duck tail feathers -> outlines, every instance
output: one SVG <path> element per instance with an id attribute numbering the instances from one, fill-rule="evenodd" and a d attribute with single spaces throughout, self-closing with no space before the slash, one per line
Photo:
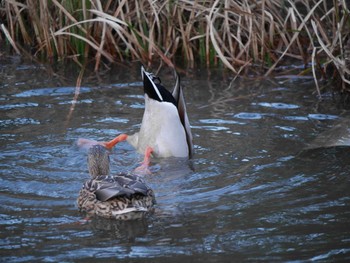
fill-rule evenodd
<path id="1" fill-rule="evenodd" d="M 141 73 L 143 81 L 144 89 L 144 93 L 148 95 L 151 98 L 161 102 L 162 100 L 163 102 L 163 97 L 155 82 L 155 80 L 158 80 L 160 82 L 159 78 L 155 77 L 153 74 L 146 71 L 142 65 L 141 69 Z"/>

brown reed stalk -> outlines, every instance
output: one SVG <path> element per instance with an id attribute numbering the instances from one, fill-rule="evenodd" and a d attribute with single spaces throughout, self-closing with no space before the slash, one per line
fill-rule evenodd
<path id="1" fill-rule="evenodd" d="M 7 39 L 13 48 L 16 52 L 17 54 L 21 54 L 20 50 L 17 47 L 15 42 L 12 38 L 10 34 L 6 28 L 4 24 L 1 24 L 0 26 Z"/>

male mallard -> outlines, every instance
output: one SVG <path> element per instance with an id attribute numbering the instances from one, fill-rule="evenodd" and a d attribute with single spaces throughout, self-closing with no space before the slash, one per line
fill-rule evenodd
<path id="1" fill-rule="evenodd" d="M 110 170 L 109 165 L 109 155 L 105 147 L 98 145 L 93 145 L 88 152 L 88 166 L 91 179 L 86 181 L 79 193 L 79 196 L 77 202 L 80 211 L 84 211 L 91 215 L 93 214 L 107 218 L 124 219 L 133 219 L 142 217 L 147 212 L 151 209 L 155 202 L 154 192 L 139 176 L 132 174 L 121 174 L 113 176 L 109 175 Z"/>
<path id="2" fill-rule="evenodd" d="M 78 140 L 78 145 L 93 144 L 100 144 L 109 149 L 113 147 L 119 142 L 126 140 L 141 153 L 145 153 L 145 160 L 149 160 L 151 154 L 157 157 L 191 157 L 193 152 L 192 136 L 184 99 L 182 89 L 180 85 L 180 79 L 178 74 L 174 70 L 176 82 L 172 94 L 162 85 L 160 79 L 153 74 L 148 72 L 142 67 L 141 72 L 144 87 L 145 99 L 145 109 L 141 125 L 140 131 L 132 135 L 122 134 L 118 136 L 114 139 L 108 142 L 94 142 L 84 139 Z"/>

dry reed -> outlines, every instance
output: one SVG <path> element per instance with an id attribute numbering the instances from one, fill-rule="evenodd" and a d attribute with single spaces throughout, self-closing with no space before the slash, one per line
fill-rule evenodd
<path id="1" fill-rule="evenodd" d="M 331 77 L 340 80 L 340 90 L 350 90 L 349 50 L 350 44 L 350 24 L 348 3 L 344 0 L 301 0 L 297 1 L 263 0 L 256 1 L 242 0 L 175 0 L 154 1 L 150 0 L 132 1 L 123 0 L 113 1 L 89 0 L 75 1 L 53 0 L 4 0 L 0 5 L 1 31 L 0 40 L 7 40 L 17 53 L 22 53 L 26 50 L 32 50 L 34 56 L 62 59 L 68 57 L 95 57 L 95 69 L 97 70 L 103 60 L 111 61 L 139 60 L 146 64 L 160 60 L 170 66 L 179 58 L 191 65 L 197 62 L 213 65 L 221 64 L 236 74 L 240 74 L 253 67 L 260 68 L 266 76 L 275 71 L 279 65 L 290 63 L 303 63 L 306 67 L 310 67 L 317 83 L 319 71 L 326 77 L 325 68 L 332 64 Z M 319 85 L 317 88 L 320 95 Z"/>

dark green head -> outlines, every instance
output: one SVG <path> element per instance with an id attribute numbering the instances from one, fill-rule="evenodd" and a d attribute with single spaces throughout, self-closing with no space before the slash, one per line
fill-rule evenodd
<path id="1" fill-rule="evenodd" d="M 109 167 L 110 160 L 109 159 L 109 154 L 105 147 L 101 145 L 94 145 L 89 149 L 88 154 L 88 159 L 87 157 L 88 165 L 89 172 L 91 176 L 91 177 L 96 178 L 97 176 L 104 175 L 109 175 L 110 170 Z"/>

